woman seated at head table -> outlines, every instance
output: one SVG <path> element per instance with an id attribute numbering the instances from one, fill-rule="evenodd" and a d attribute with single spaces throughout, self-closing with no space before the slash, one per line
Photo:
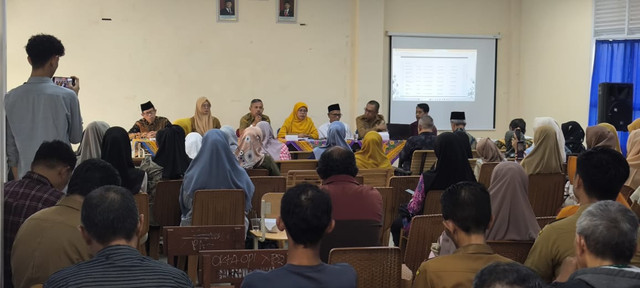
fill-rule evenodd
<path id="1" fill-rule="evenodd" d="M 220 129 L 221 125 L 218 119 L 211 115 L 211 104 L 209 100 L 205 97 L 199 97 L 196 104 L 195 115 L 191 119 L 191 131 L 197 132 L 201 135 L 203 135 L 208 131 L 212 129 Z"/>
<path id="2" fill-rule="evenodd" d="M 284 122 L 278 134 L 278 138 L 285 138 L 286 135 L 296 135 L 300 138 L 307 138 L 318 139 L 319 135 L 317 130 L 311 118 L 307 116 L 308 110 L 308 106 L 302 102 L 296 103 L 292 112 L 288 118 Z"/>

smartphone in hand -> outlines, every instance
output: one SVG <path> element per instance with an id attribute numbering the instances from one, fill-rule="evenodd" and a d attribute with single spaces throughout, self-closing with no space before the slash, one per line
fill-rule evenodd
<path id="1" fill-rule="evenodd" d="M 52 79 L 52 80 L 56 85 L 71 89 L 71 87 L 75 85 L 75 81 L 73 78 L 69 77 L 64 77 L 54 76 Z"/>

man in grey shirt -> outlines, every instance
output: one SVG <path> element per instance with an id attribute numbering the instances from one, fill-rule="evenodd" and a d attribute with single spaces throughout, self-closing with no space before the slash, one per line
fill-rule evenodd
<path id="1" fill-rule="evenodd" d="M 29 170 L 36 151 L 43 141 L 60 140 L 67 143 L 80 143 L 82 136 L 82 121 L 78 99 L 79 79 L 73 75 L 73 83 L 69 83 L 67 88 L 55 85 L 51 79 L 58 67 L 60 57 L 64 55 L 64 47 L 60 40 L 51 35 L 39 34 L 31 37 L 28 41 L 26 48 L 29 63 L 32 67 L 30 78 L 22 85 L 8 92 L 5 97 L 7 152 L 8 163 L 16 180 L 21 177 Z"/>

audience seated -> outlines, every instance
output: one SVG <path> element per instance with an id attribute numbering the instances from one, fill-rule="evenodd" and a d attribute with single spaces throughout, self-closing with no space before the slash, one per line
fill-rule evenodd
<path id="1" fill-rule="evenodd" d="M 505 263 L 496 262 L 487 266 L 478 272 L 475 277 L 473 283 L 473 288 L 542 288 L 546 287 L 543 281 L 530 269 L 518 263 L 513 262 Z"/>
<path id="2" fill-rule="evenodd" d="M 131 145 L 128 138 L 127 133 L 123 128 L 115 126 L 108 129 L 105 133 L 102 144 L 101 151 L 101 158 L 109 163 L 118 171 L 121 178 L 121 185 L 129 190 L 134 194 L 141 192 L 146 194 L 147 188 L 147 176 L 145 172 L 135 167 L 131 155 Z"/>
<path id="3" fill-rule="evenodd" d="M 167 118 L 160 116 L 156 116 L 157 111 L 151 101 L 140 104 L 142 118 L 136 122 L 133 126 L 129 131 L 129 138 L 155 138 L 156 132 L 171 125 L 171 122 Z"/>
<path id="4" fill-rule="evenodd" d="M 570 150 L 572 154 L 578 154 L 586 150 L 583 143 L 585 137 L 585 133 L 583 129 L 579 123 L 575 121 L 569 121 L 561 125 L 561 129 L 565 140 L 565 146 Z"/>
<path id="5" fill-rule="evenodd" d="M 95 257 L 90 260 L 62 269 L 51 276 L 43 286 L 48 287 L 168 287 L 194 287 L 186 273 L 164 263 L 140 255 L 136 248 L 138 243 L 138 234 L 142 228 L 144 215 L 139 214 L 133 196 L 124 188 L 117 186 L 103 186 L 88 194 L 82 204 L 80 230 L 82 237 Z"/>
<path id="6" fill-rule="evenodd" d="M 615 150 L 620 152 L 620 147 L 618 138 L 617 134 L 608 129 L 606 126 L 599 124 L 595 126 L 591 126 L 587 127 L 586 132 L 586 140 L 587 150 L 595 147 L 607 147 Z"/>
<path id="7" fill-rule="evenodd" d="M 469 143 L 472 150 L 476 149 L 476 145 L 477 143 L 475 137 L 474 137 L 465 130 L 466 125 L 466 121 L 465 112 L 463 111 L 453 111 L 450 116 L 451 128 L 452 132 L 458 131 L 459 130 L 465 133 L 468 138 Z"/>
<path id="8" fill-rule="evenodd" d="M 256 126 L 262 131 L 263 139 L 263 147 L 269 154 L 275 160 L 290 160 L 291 158 L 289 150 L 287 146 L 283 143 L 275 139 L 272 127 L 269 122 L 264 121 L 260 121 Z"/>
<path id="9" fill-rule="evenodd" d="M 360 169 L 393 169 L 389 160 L 385 154 L 383 150 L 382 142 L 382 138 L 379 133 L 374 131 L 370 131 L 370 132 L 366 134 L 362 141 L 362 149 L 356 152 L 355 155 L 357 167 Z"/>
<path id="10" fill-rule="evenodd" d="M 380 132 L 387 131 L 386 123 L 383 115 L 379 114 L 380 104 L 374 100 L 370 100 L 367 104 L 364 110 L 364 114 L 357 117 L 356 120 L 356 124 L 357 128 L 356 132 L 358 135 L 358 139 L 362 139 L 366 134 L 371 131 Z"/>
<path id="11" fill-rule="evenodd" d="M 337 247 L 360 247 L 379 246 L 381 229 L 383 217 L 383 206 L 381 194 L 371 186 L 359 184 L 355 178 L 358 172 L 354 155 L 351 151 L 337 145 L 325 151 L 319 159 L 317 171 L 323 182 L 321 188 L 330 194 L 333 210 L 332 217 L 335 221 L 335 229 L 325 237 L 321 243 L 320 256 L 323 261 L 327 262 L 330 250 Z"/>
<path id="12" fill-rule="evenodd" d="M 312 159 L 320 159 L 321 155 L 328 149 L 332 147 L 341 147 L 349 151 L 352 151 L 350 146 L 347 143 L 345 139 L 346 132 L 346 128 L 345 124 L 339 121 L 334 121 L 329 125 L 326 139 L 326 145 L 314 148 L 313 151 Z"/>
<path id="13" fill-rule="evenodd" d="M 590 205 L 602 200 L 614 200 L 629 175 L 629 167 L 626 161 L 619 152 L 605 147 L 596 147 L 579 154 L 577 161 L 576 175 L 574 181 L 574 192 L 581 205 L 575 214 L 561 220 L 548 224 L 543 228 L 531 249 L 525 264 L 539 274 L 544 281 L 550 282 L 557 276 L 557 272 L 563 260 L 575 254 L 574 243 L 577 220 Z"/>
<path id="14" fill-rule="evenodd" d="M 328 138 L 329 133 L 328 133 L 331 123 L 335 122 L 340 120 L 342 116 L 339 104 L 336 103 L 328 106 L 328 114 L 329 122 L 327 122 L 318 127 L 319 139 L 324 139 Z M 345 134 L 344 138 L 352 139 L 353 137 L 348 125 L 345 123 L 343 123 Z"/>
<path id="15" fill-rule="evenodd" d="M 203 136 L 208 131 L 212 129 L 220 129 L 221 126 L 219 120 L 211 114 L 211 104 L 209 100 L 205 97 L 201 97 L 197 99 L 194 117 L 191 117 L 191 130 L 198 133 Z"/>
<path id="16" fill-rule="evenodd" d="M 493 226 L 487 230 L 487 240 L 535 240 L 540 230 L 538 223 L 528 198 L 528 177 L 521 165 L 514 162 L 502 162 L 495 167 L 492 174 L 491 184 L 489 191 L 491 198 L 491 205 L 493 213 Z"/>
<path id="17" fill-rule="evenodd" d="M 101 121 L 95 121 L 88 124 L 83 132 L 82 140 L 81 141 L 76 152 L 77 157 L 77 161 L 76 166 L 86 160 L 95 158 L 100 159 L 101 157 L 101 144 L 106 130 L 110 128 L 109 124 L 105 122 Z"/>
<path id="18" fill-rule="evenodd" d="M 416 150 L 433 150 L 437 134 L 435 131 L 433 120 L 430 115 L 423 115 L 417 122 L 417 127 L 419 134 L 410 137 L 406 142 L 404 147 L 399 156 L 399 167 L 406 171 L 411 171 L 411 166 L 413 154 Z M 416 107 L 416 111 L 420 110 Z"/>
<path id="19" fill-rule="evenodd" d="M 63 190 L 69 181 L 72 171 L 76 164 L 76 156 L 70 146 L 62 141 L 55 140 L 50 142 L 43 142 L 35 154 L 30 170 L 21 179 L 8 182 L 4 184 L 3 234 L 4 270 L 4 287 L 11 287 L 11 268 L 10 261 L 12 246 L 18 230 L 28 217 L 42 209 L 53 206 L 64 196 Z"/>
<path id="20" fill-rule="evenodd" d="M 622 288 L 631 287 L 640 287 L 640 268 L 633 266 L 629 264 L 636 251 L 638 238 L 638 218 L 631 210 L 613 201 L 601 201 L 588 207 L 578 219 L 576 224 L 575 257 L 570 257 L 564 261 L 557 279 L 552 286 L 557 287 L 618 287 Z"/>
<path id="21" fill-rule="evenodd" d="M 420 134 L 419 123 L 420 119 L 424 116 L 429 116 L 429 113 L 430 109 L 428 104 L 426 103 L 421 103 L 417 104 L 415 112 L 416 120 L 410 124 L 411 129 L 412 133 L 411 136 L 416 136 Z M 436 136 L 437 134 L 437 129 L 434 125 L 432 131 Z"/>
<path id="22" fill-rule="evenodd" d="M 238 131 L 239 129 L 239 135 L 242 135 L 244 131 L 247 127 L 255 127 L 259 122 L 264 121 L 270 124 L 270 119 L 267 115 L 263 114 L 264 108 L 263 103 L 261 99 L 252 99 L 250 105 L 249 110 L 250 112 L 244 115 L 240 120 L 239 126 Z"/>
<path id="23" fill-rule="evenodd" d="M 489 193 L 483 185 L 473 182 L 460 182 L 451 186 L 444 191 L 441 200 L 445 231 L 459 248 L 451 255 L 440 256 L 422 263 L 416 273 L 413 288 L 438 287 L 471 287 L 474 277 L 478 271 L 490 264 L 496 262 L 510 262 L 513 261 L 494 253 L 486 243 L 485 238 L 486 230 L 491 226 L 492 220 L 491 202 Z"/>
<path id="24" fill-rule="evenodd" d="M 311 118 L 307 116 L 308 108 L 307 103 L 299 102 L 294 105 L 293 111 L 285 120 L 281 128 L 278 133 L 278 138 L 285 138 L 286 135 L 296 135 L 301 138 L 307 138 L 318 139 L 319 136 L 315 126 Z"/>
<path id="25" fill-rule="evenodd" d="M 564 136 L 560 127 L 554 119 L 550 117 L 536 117 L 534 120 L 534 127 L 533 125 L 534 133 L 534 141 L 537 142 L 535 138 L 535 134 L 539 127 L 545 126 L 549 126 L 555 131 L 557 144 L 561 155 L 560 156 L 563 164 L 566 162 L 566 155 L 572 152 L 565 145 Z M 525 150 L 525 155 L 529 155 L 534 148 L 536 144 L 535 144 Z"/>
<path id="26" fill-rule="evenodd" d="M 267 272 L 263 271 L 255 271 L 246 276 L 242 284 L 242 288 L 263 287 L 336 287 L 340 288 L 357 287 L 357 276 L 355 270 L 349 265 L 344 263 L 329 265 L 322 262 L 319 255 L 320 242 L 324 235 L 331 232 L 335 226 L 332 218 L 332 201 L 329 194 L 310 184 L 301 184 L 289 189 L 282 198 L 280 215 L 277 219 L 277 225 L 280 230 L 285 230 L 288 238 L 288 251 L 287 264 L 280 268 Z"/>
<path id="27" fill-rule="evenodd" d="M 238 147 L 238 136 L 237 136 L 235 131 L 232 127 L 228 125 L 224 125 L 219 129 L 224 132 L 228 143 L 232 152 L 233 152 L 234 154 Z"/>
<path id="28" fill-rule="evenodd" d="M 476 149 L 479 157 L 476 161 L 476 166 L 474 170 L 474 175 L 478 178 L 482 164 L 485 163 L 497 162 L 501 162 L 505 161 L 503 154 L 499 151 L 495 143 L 491 139 L 487 137 L 480 140 L 477 145 Z"/>
<path id="29" fill-rule="evenodd" d="M 264 169 L 268 170 L 270 176 L 280 176 L 280 172 L 276 164 L 270 154 L 265 151 L 262 146 L 262 131 L 258 128 L 252 126 L 244 129 L 244 133 L 241 138 L 237 149 L 235 152 L 235 156 L 241 166 L 245 169 Z"/>
<path id="30" fill-rule="evenodd" d="M 622 152 L 620 145 L 616 128 L 611 124 L 610 123 L 602 122 L 604 123 L 599 123 L 598 126 L 600 126 L 604 127 L 612 133 L 615 138 L 615 142 L 617 143 L 617 147 L 613 149 L 615 150 L 622 153 L 621 150 Z"/>
<path id="31" fill-rule="evenodd" d="M 516 118 L 511 121 L 509 125 L 509 130 L 505 134 L 504 139 L 500 139 L 497 144 L 504 145 L 505 150 L 505 156 L 508 158 L 516 158 L 516 152 L 515 148 L 512 144 L 512 140 L 514 137 L 514 131 L 519 129 L 524 135 L 526 132 L 526 122 L 521 118 Z M 525 146 L 529 148 L 532 144 L 531 137 L 525 136 Z"/>
<path id="32" fill-rule="evenodd" d="M 210 189 L 242 189 L 245 194 L 245 213 L 251 210 L 251 201 L 255 188 L 246 171 L 239 164 L 233 153 L 229 150 L 226 138 L 223 131 L 216 129 L 207 132 L 203 138 L 201 149 L 193 160 L 185 173 L 180 194 L 180 204 L 182 215 L 181 226 L 191 226 L 192 212 L 194 195 L 197 190 Z"/>
<path id="33" fill-rule="evenodd" d="M 202 137 L 199 133 L 195 132 L 190 132 L 185 138 L 185 150 L 190 159 L 194 159 L 200 150 L 201 149 L 202 141 Z"/>
<path id="34" fill-rule="evenodd" d="M 13 281 L 16 287 L 30 287 L 35 284 L 44 283 L 54 272 L 82 261 L 88 260 L 93 256 L 82 237 L 78 228 L 81 223 L 81 207 L 85 196 L 95 189 L 107 185 L 120 185 L 120 178 L 117 171 L 108 163 L 99 159 L 90 159 L 80 164 L 75 170 L 70 180 L 67 195 L 58 202 L 55 206 L 41 210 L 26 220 L 18 232 L 16 238 L 11 255 L 11 265 L 13 269 Z"/>
<path id="35" fill-rule="evenodd" d="M 534 138 L 535 144 L 533 149 L 524 159 L 521 164 L 525 171 L 528 175 L 544 173 L 562 173 L 562 153 L 560 152 L 556 136 L 557 135 L 552 126 L 540 126 L 535 131 Z"/>

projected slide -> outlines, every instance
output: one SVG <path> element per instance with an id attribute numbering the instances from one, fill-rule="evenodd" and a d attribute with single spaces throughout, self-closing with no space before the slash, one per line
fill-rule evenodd
<path id="1" fill-rule="evenodd" d="M 477 50 L 473 49 L 392 49 L 391 101 L 413 101 L 430 102 L 451 101 L 472 102 L 476 100 L 476 80 Z"/>

